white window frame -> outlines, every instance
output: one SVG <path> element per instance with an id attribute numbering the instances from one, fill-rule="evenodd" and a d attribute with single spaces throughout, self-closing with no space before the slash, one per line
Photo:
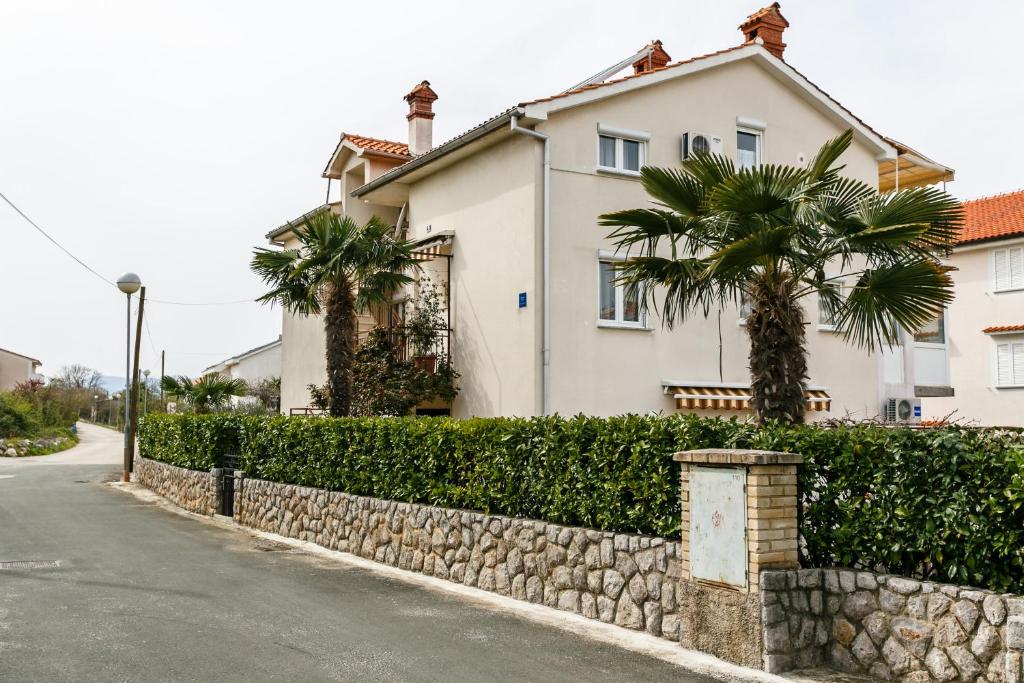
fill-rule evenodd
<path id="1" fill-rule="evenodd" d="M 650 331 L 646 313 L 641 309 L 638 313 L 638 321 L 629 321 L 623 320 L 625 287 L 621 285 L 615 285 L 615 292 L 616 320 L 608 320 L 601 318 L 601 263 L 620 263 L 628 260 L 628 255 L 600 250 L 597 255 L 596 268 L 597 293 L 596 298 L 597 320 L 597 326 L 602 328 L 625 329 L 633 330 Z"/>
<path id="2" fill-rule="evenodd" d="M 602 173 L 632 177 L 640 177 L 639 169 L 635 171 L 623 167 L 624 156 L 623 151 L 623 141 L 628 140 L 639 144 L 639 168 L 643 168 L 646 164 L 647 158 L 647 144 L 651 138 L 650 133 L 601 124 L 599 124 L 596 142 L 596 163 L 595 167 L 598 172 Z M 601 161 L 601 137 L 609 137 L 615 139 L 615 166 L 602 166 Z"/>
<path id="3" fill-rule="evenodd" d="M 1021 353 L 1024 353 L 1024 335 L 1005 335 L 995 340 L 993 352 L 993 386 L 997 389 L 1015 389 L 1024 388 L 1024 367 L 1020 368 L 1020 377 L 1016 376 L 1014 360 L 1015 347 L 1021 347 Z M 1010 383 L 1004 384 L 1000 384 L 999 369 L 999 357 L 1000 347 L 1007 347 L 1010 354 L 1010 369 L 1011 379 Z"/>
<path id="4" fill-rule="evenodd" d="M 755 167 L 763 165 L 765 157 L 765 135 L 767 127 L 767 123 L 753 118 L 738 116 L 736 120 L 736 129 L 737 137 L 734 141 L 736 152 L 734 160 L 738 171 L 739 167 L 739 159 L 738 134 L 742 132 L 755 136 L 756 143 L 755 158 Z"/>
<path id="5" fill-rule="evenodd" d="M 737 325 L 746 327 L 748 319 L 750 313 L 752 313 L 753 302 L 752 300 L 744 301 L 747 295 L 745 293 L 741 293 L 739 301 Z M 743 316 L 744 305 L 748 305 L 751 309 L 747 316 Z"/>
<path id="6" fill-rule="evenodd" d="M 1024 290 L 1024 245 L 1019 245 L 1015 246 L 1009 246 L 992 250 L 991 263 L 991 274 L 992 292 L 997 293 L 1020 291 Z M 1006 262 L 1008 286 L 1004 287 L 999 286 L 996 262 L 999 254 L 1005 254 Z M 1022 271 L 1020 280 L 1015 286 L 1012 278 L 1011 259 L 1012 257 L 1011 252 L 1020 252 L 1020 256 L 1022 264 Z"/>
<path id="7" fill-rule="evenodd" d="M 818 312 L 817 321 L 818 319 L 817 330 L 825 332 L 834 332 L 838 329 L 834 323 L 825 323 L 821 322 L 824 311 L 821 302 L 821 298 L 819 295 L 818 302 Z M 845 281 L 841 280 L 831 280 L 825 285 L 838 289 L 840 297 L 845 299 L 849 294 L 848 290 L 849 288 Z"/>

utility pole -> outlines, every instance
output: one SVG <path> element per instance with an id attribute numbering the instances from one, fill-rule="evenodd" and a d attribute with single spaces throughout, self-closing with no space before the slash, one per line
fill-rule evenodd
<path id="1" fill-rule="evenodd" d="M 165 374 L 165 350 L 161 350 L 161 369 L 160 394 L 161 410 L 166 414 L 166 404 L 164 400 L 164 395 L 163 382 Z"/>
<path id="2" fill-rule="evenodd" d="M 134 349 L 134 361 L 132 375 L 132 382 L 130 399 L 129 422 L 126 426 L 126 430 L 128 449 L 126 453 L 124 480 L 128 481 L 133 470 L 133 464 L 135 448 L 135 437 L 137 428 L 139 396 L 139 370 L 140 350 L 145 298 L 145 286 L 140 288 L 137 315 L 137 325 Z"/>

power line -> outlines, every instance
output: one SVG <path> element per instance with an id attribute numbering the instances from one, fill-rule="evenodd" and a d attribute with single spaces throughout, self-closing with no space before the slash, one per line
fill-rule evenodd
<path id="1" fill-rule="evenodd" d="M 105 277 L 76 256 L 67 249 L 38 225 L 10 200 L 7 196 L 0 192 L 0 197 L 16 212 L 26 221 L 40 233 L 67 255 L 91 273 L 105 282 L 110 285 L 116 287 L 116 284 Z"/>
<path id="2" fill-rule="evenodd" d="M 92 268 L 62 245 L 29 217 L 5 195 L 0 191 L 0 197 L 20 216 L 48 240 L 85 269 L 111 286 L 117 287 L 116 283 L 110 280 Z M 151 302 L 168 305 L 193 306 L 212 306 L 233 305 L 247 303 L 256 303 L 255 298 L 229 301 L 213 302 L 188 302 L 154 299 L 146 299 Z"/>

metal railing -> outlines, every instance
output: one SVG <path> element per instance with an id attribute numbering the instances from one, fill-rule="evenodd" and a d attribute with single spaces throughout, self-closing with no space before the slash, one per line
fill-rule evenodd
<path id="1" fill-rule="evenodd" d="M 383 333 L 394 350 L 399 361 L 412 361 L 423 369 L 433 372 L 438 358 L 450 358 L 451 340 L 451 328 L 436 328 L 433 332 L 432 339 L 425 343 L 411 334 L 408 327 L 396 326 L 376 329 Z M 358 343 L 363 343 L 371 332 L 367 331 L 360 334 L 358 338 Z"/>

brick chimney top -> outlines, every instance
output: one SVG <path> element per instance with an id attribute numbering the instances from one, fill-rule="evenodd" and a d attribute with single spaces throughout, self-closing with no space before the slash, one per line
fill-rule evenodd
<path id="1" fill-rule="evenodd" d="M 759 37 L 765 49 L 781 60 L 786 46 L 782 39 L 784 30 L 789 26 L 789 22 L 782 16 L 778 1 L 748 16 L 744 23 L 738 27 L 743 32 L 746 43 L 754 43 Z"/>
<path id="2" fill-rule="evenodd" d="M 434 115 L 432 108 L 433 102 L 437 100 L 439 96 L 431 89 L 429 81 L 424 80 L 413 88 L 404 98 L 409 104 L 410 109 L 406 119 L 421 118 L 433 119 Z"/>
<path id="3" fill-rule="evenodd" d="M 648 72 L 657 68 L 661 68 L 667 65 L 671 59 L 670 55 L 663 49 L 663 43 L 659 40 L 654 40 L 646 47 L 650 49 L 649 54 L 633 63 L 634 74 L 639 74 Z"/>

